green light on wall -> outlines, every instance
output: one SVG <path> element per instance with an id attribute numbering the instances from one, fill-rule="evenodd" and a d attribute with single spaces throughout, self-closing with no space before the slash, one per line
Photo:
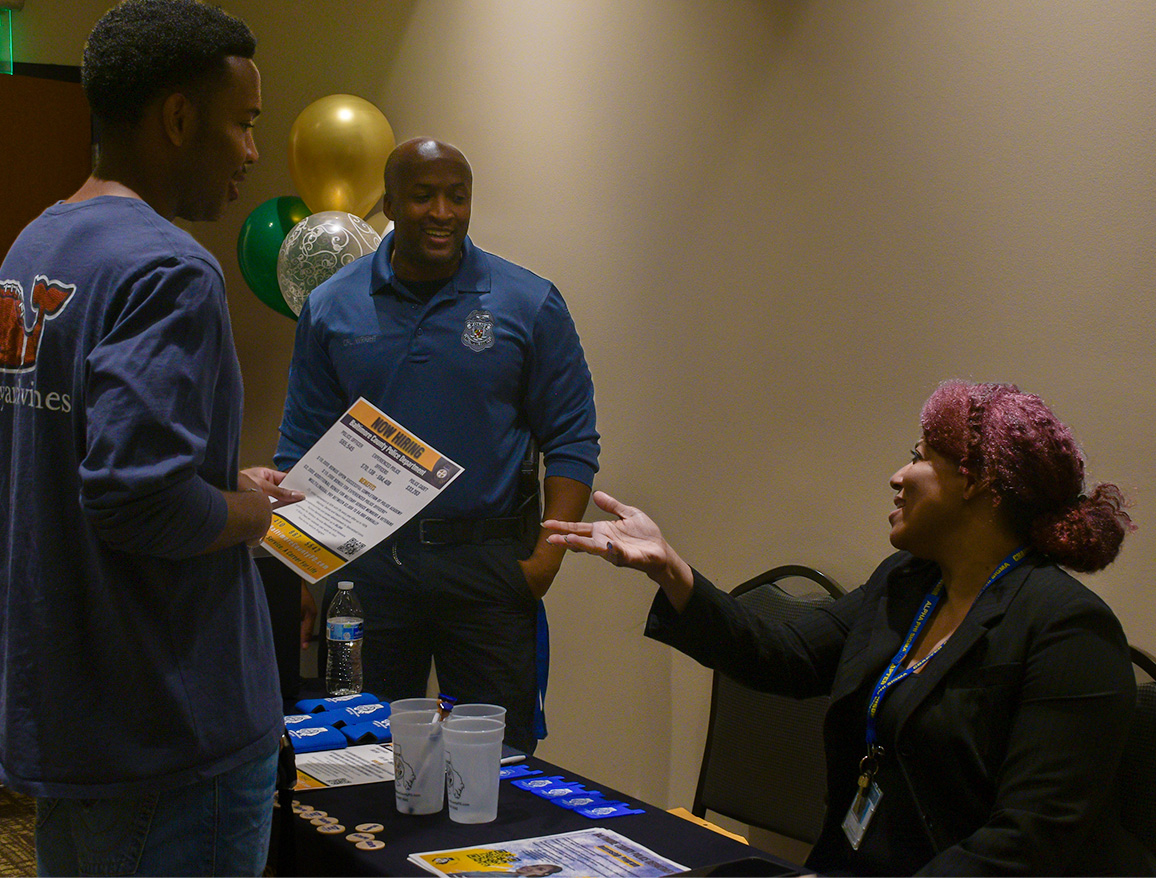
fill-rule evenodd
<path id="1" fill-rule="evenodd" d="M 0 12 L 0 74 L 13 74 L 13 58 L 11 24 L 11 11 L 3 8 Z"/>

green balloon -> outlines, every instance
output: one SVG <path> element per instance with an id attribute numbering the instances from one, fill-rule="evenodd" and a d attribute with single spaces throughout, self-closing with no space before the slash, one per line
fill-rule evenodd
<path id="1" fill-rule="evenodd" d="M 237 256 L 242 275 L 250 288 L 261 301 L 279 313 L 296 320 L 297 316 L 285 301 L 277 279 L 277 261 L 281 245 L 291 229 L 312 213 L 303 200 L 295 196 L 282 196 L 265 201 L 253 210 L 242 226 L 237 243 Z"/>

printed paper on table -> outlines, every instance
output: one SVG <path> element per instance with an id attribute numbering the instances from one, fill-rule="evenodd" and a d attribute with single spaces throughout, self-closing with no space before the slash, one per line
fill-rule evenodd
<path id="1" fill-rule="evenodd" d="M 333 786 L 343 786 L 390 781 L 394 780 L 394 758 L 391 744 L 368 744 L 333 750 L 295 754 L 297 777 L 296 790 L 315 789 Z"/>
<path id="2" fill-rule="evenodd" d="M 483 846 L 411 854 L 408 860 L 436 875 L 492 876 L 496 878 L 516 874 L 519 868 L 535 865 L 560 867 L 551 872 L 551 878 L 578 878 L 582 876 L 601 876 L 605 878 L 653 878 L 686 871 L 686 867 L 658 855 L 635 842 L 609 829 L 596 827 L 578 831 L 534 838 L 522 839 Z"/>

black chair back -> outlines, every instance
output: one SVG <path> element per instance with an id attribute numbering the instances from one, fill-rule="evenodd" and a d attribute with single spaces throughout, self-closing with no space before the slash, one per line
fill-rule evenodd
<path id="1" fill-rule="evenodd" d="M 822 726 L 829 699 L 823 696 L 803 700 L 757 692 L 715 671 L 707 739 L 692 812 L 702 818 L 707 810 L 811 844 L 818 838 L 825 811 L 825 767 Z M 844 593 L 837 583 L 813 568 L 797 565 L 784 565 L 770 570 L 734 588 L 731 594 L 767 620 L 784 621 L 810 610 L 817 601 L 829 601 Z M 776 584 L 790 578 L 804 578 L 822 587 L 802 596 L 793 595 Z"/>
<path id="2" fill-rule="evenodd" d="M 1136 714 L 1121 763 L 1119 795 L 1122 825 L 1139 840 L 1156 857 L 1156 659 L 1134 645 L 1131 650 L 1133 664 L 1145 673 L 1150 681 L 1138 684 Z"/>

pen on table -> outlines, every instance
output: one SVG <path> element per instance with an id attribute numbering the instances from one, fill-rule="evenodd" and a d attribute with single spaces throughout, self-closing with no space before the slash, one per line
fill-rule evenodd
<path id="1" fill-rule="evenodd" d="M 526 758 L 525 754 L 517 754 L 500 758 L 500 765 L 503 766 L 517 763 L 522 761 Z"/>

